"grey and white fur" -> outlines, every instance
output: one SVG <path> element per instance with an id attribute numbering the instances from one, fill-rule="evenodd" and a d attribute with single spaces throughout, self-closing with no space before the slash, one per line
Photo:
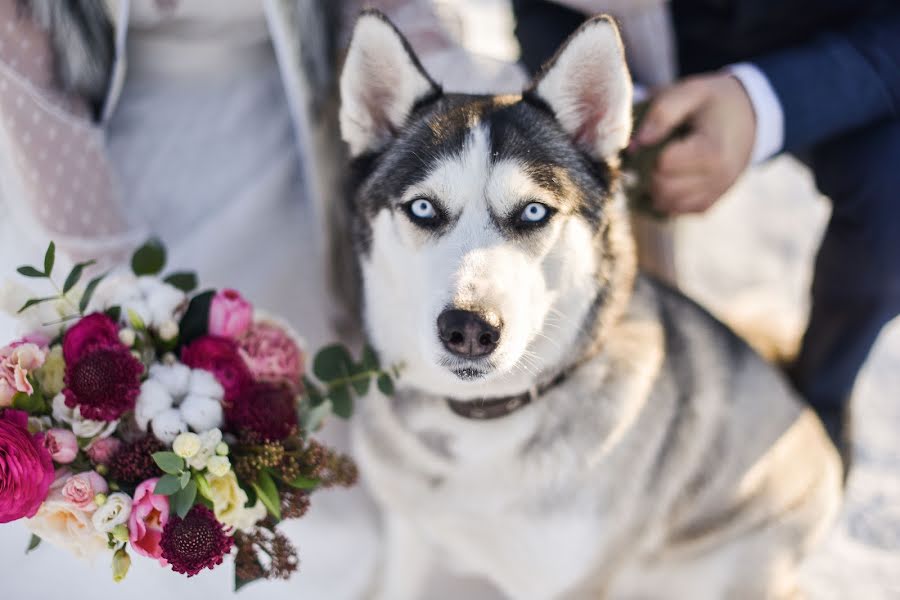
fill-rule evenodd
<path id="1" fill-rule="evenodd" d="M 353 234 L 363 288 L 363 316 L 368 336 L 386 363 L 404 365 L 396 396 L 366 397 L 355 422 L 354 445 L 364 478 L 386 514 L 384 560 L 372 597 L 388 600 L 429 599 L 425 576 L 436 562 L 459 572 L 486 578 L 512 599 L 782 599 L 799 597 L 794 575 L 799 562 L 832 521 L 841 499 L 841 464 L 819 421 L 798 399 L 780 374 L 707 312 L 677 292 L 637 273 L 624 201 L 618 185 L 617 159 L 631 132 L 631 85 L 617 28 L 606 16 L 588 20 L 565 44 L 526 91 L 516 96 L 472 96 L 444 93 L 424 71 L 400 33 L 379 13 L 365 12 L 356 26 L 341 77 L 341 130 L 355 161 L 358 183 L 353 202 Z M 467 418 L 452 410 L 447 398 L 474 405 L 539 389 L 543 392 L 521 408 L 490 420 Z"/>

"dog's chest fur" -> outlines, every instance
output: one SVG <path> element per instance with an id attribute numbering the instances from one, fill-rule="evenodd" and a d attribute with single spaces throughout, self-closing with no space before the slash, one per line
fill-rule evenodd
<path id="1" fill-rule="evenodd" d="M 642 490 L 637 478 L 622 478 L 623 472 L 645 472 L 664 431 L 660 421 L 640 417 L 661 363 L 660 330 L 649 322 L 634 322 L 629 333 L 532 404 L 505 417 L 487 421 L 468 420 L 451 412 L 444 399 L 402 389 L 395 397 L 368 397 L 355 424 L 356 453 L 363 472 L 380 504 L 408 517 L 454 568 L 491 578 L 512 597 L 553 597 L 579 583 L 601 563 L 608 564 L 618 545 L 633 542 L 631 533 L 639 527 Z"/>

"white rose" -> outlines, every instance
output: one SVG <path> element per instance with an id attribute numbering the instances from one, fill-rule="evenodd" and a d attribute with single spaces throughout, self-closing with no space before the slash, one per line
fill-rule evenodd
<path id="1" fill-rule="evenodd" d="M 246 493 L 239 486 L 234 471 L 229 471 L 222 477 L 212 476 L 208 478 L 210 497 L 216 518 L 223 524 L 245 532 L 251 530 L 261 519 L 265 518 L 267 512 L 265 507 L 259 500 L 250 508 L 245 506 L 248 500 Z"/>
<path id="2" fill-rule="evenodd" d="M 91 518 L 94 526 L 97 531 L 104 533 L 111 532 L 116 526 L 126 524 L 131 513 L 132 500 L 126 493 L 116 492 L 108 496 L 106 500 L 93 514 Z"/>
<path id="3" fill-rule="evenodd" d="M 214 476 L 219 477 L 225 476 L 231 469 L 230 461 L 227 456 L 221 456 L 217 455 L 210 458 L 207 463 L 207 471 Z"/>
<path id="4" fill-rule="evenodd" d="M 51 544 L 69 550 L 77 557 L 83 559 L 91 559 L 97 554 L 107 549 L 106 535 L 96 529 L 90 514 L 74 506 L 63 497 L 60 490 L 57 489 L 51 492 L 34 517 L 25 521 L 26 527 L 34 534 Z"/>
<path id="5" fill-rule="evenodd" d="M 115 430 L 118 424 L 118 420 L 110 422 L 100 421 L 96 421 L 82 418 L 79 407 L 71 408 L 65 404 L 65 396 L 62 394 L 57 394 L 52 401 L 52 410 L 53 418 L 58 421 L 69 425 L 75 435 L 81 438 L 106 437 L 110 436 Z"/>

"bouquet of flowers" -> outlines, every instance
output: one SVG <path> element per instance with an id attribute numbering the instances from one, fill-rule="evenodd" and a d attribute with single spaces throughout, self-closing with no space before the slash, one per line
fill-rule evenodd
<path id="1" fill-rule="evenodd" d="M 358 362 L 341 346 L 328 346 L 316 355 L 313 366 L 319 385 L 305 375 L 303 344 L 284 322 L 257 311 L 235 290 L 195 292 L 197 277 L 183 271 L 162 277 L 166 250 L 153 240 L 133 254 L 130 270 L 114 271 L 81 284 L 82 276 L 94 262 L 76 264 L 60 287 L 54 278 L 55 248 L 51 242 L 41 268 L 26 265 L 17 270 L 22 276 L 47 282 L 56 294 L 24 300 L 18 313 L 24 336 L 0 349 L 0 524 L 23 519 L 33 533 L 29 552 L 43 540 L 66 548 L 83 559 L 107 552 L 117 582 L 127 574 L 132 554 L 150 558 L 188 577 L 221 564 L 226 556 L 234 556 L 236 588 L 258 578 L 287 578 L 299 567 L 295 549 L 276 527 L 280 520 L 304 516 L 313 490 L 354 484 L 358 476 L 354 462 L 309 437 L 330 413 L 349 418 L 354 394 L 365 394 L 373 380 L 384 393 L 391 393 L 396 372 L 381 371 L 375 353 L 367 348 Z"/>

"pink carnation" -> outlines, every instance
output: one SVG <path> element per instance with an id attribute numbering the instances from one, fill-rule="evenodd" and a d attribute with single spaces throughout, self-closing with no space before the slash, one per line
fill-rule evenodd
<path id="1" fill-rule="evenodd" d="M 28 380 L 28 375 L 43 365 L 46 359 L 47 353 L 46 348 L 31 342 L 20 341 L 0 349 L 0 408 L 11 406 L 13 398 L 16 393 L 24 393 L 29 395 L 33 393 L 33 387 Z"/>
<path id="2" fill-rule="evenodd" d="M 26 412 L 8 409 L 0 409 L 0 524 L 34 516 L 47 496 L 50 486 L 54 479 L 53 464 L 49 453 L 43 444 L 43 434 L 30 434 L 27 428 L 28 417 Z"/>
<path id="3" fill-rule="evenodd" d="M 210 305 L 208 331 L 212 335 L 236 339 L 248 330 L 252 322 L 253 308 L 238 292 L 232 289 L 226 289 L 217 293 L 213 298 Z"/>
<path id="4" fill-rule="evenodd" d="M 296 389 L 299 385 L 303 370 L 303 353 L 292 337 L 279 326 L 268 322 L 259 322 L 253 324 L 240 340 L 240 353 L 254 377 L 259 381 L 278 383 L 287 383 Z"/>
<path id="5" fill-rule="evenodd" d="M 136 488 L 133 499 L 132 510 L 129 520 L 129 539 L 134 550 L 141 555 L 158 559 L 163 566 L 168 562 L 162 558 L 162 549 L 160 545 L 163 531 L 169 519 L 170 506 L 168 497 L 153 493 L 159 478 L 153 478 L 143 482 Z"/>
<path id="6" fill-rule="evenodd" d="M 108 492 L 108 486 L 105 480 L 95 471 L 90 471 L 71 476 L 65 482 L 61 491 L 62 495 L 69 503 L 78 508 L 87 512 L 91 512 L 97 508 L 93 498 L 98 494 L 104 494 Z"/>

